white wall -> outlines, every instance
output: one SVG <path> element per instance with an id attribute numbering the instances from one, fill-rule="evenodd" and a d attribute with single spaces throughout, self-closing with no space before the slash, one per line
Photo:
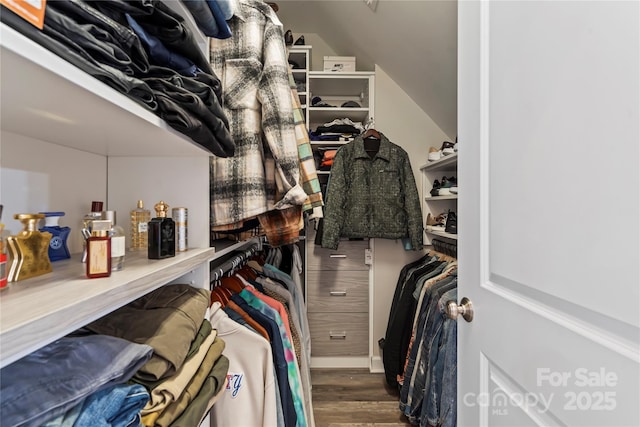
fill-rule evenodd
<path id="1" fill-rule="evenodd" d="M 443 140 L 448 140 L 447 136 L 434 122 L 387 74 L 381 67 L 376 66 L 375 102 L 375 127 L 393 142 L 406 150 L 409 155 L 421 200 L 423 200 L 421 182 L 420 165 L 427 163 L 428 146 L 439 147 Z M 385 335 L 391 303 L 400 271 L 404 265 L 422 256 L 425 251 L 405 251 L 400 241 L 384 239 L 374 239 L 373 278 L 373 335 L 370 340 L 373 358 L 371 365 L 374 371 L 383 372 L 378 344 L 378 340 Z"/>
<path id="2" fill-rule="evenodd" d="M 82 251 L 82 238 L 80 232 L 83 217 L 90 209 L 92 200 L 107 202 L 106 183 L 107 162 L 106 157 L 69 148 L 8 132 L 2 132 L 0 139 L 0 201 L 4 206 L 2 221 L 12 235 L 23 229 L 20 222 L 12 218 L 15 213 L 37 213 L 43 211 L 65 211 L 65 216 L 61 218 L 59 224 L 71 228 L 68 244 L 71 253 L 78 253 Z"/>

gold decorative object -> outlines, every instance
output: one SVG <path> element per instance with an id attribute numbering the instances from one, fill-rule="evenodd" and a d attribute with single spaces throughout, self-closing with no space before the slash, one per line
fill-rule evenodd
<path id="1" fill-rule="evenodd" d="M 37 229 L 38 222 L 46 216 L 43 214 L 15 214 L 13 218 L 18 220 L 22 223 L 24 228 L 17 235 L 7 237 L 7 241 L 11 257 L 11 264 L 9 269 L 8 278 L 9 283 L 34 277 L 51 272 L 52 268 L 48 253 L 48 249 L 52 234 L 48 232 L 42 232 Z"/>

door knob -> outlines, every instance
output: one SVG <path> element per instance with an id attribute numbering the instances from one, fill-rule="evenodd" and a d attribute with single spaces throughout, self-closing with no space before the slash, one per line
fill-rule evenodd
<path id="1" fill-rule="evenodd" d="M 474 313 L 473 310 L 473 304 L 467 297 L 463 297 L 459 306 L 456 301 L 452 300 L 447 302 L 446 313 L 448 318 L 456 320 L 460 314 L 462 318 L 468 322 L 472 322 Z"/>

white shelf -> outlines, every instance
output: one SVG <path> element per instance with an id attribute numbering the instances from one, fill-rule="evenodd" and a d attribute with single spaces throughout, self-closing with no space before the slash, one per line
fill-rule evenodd
<path id="1" fill-rule="evenodd" d="M 310 84 L 313 88 L 314 96 L 339 96 L 358 97 L 369 92 L 368 86 L 370 77 L 374 76 L 376 72 L 337 72 L 311 71 L 308 78 L 314 82 Z"/>
<path id="2" fill-rule="evenodd" d="M 425 233 L 426 233 L 440 237 L 456 240 L 458 239 L 458 235 L 457 234 L 453 234 L 441 231 L 429 231 L 425 229 Z"/>
<path id="3" fill-rule="evenodd" d="M 146 251 L 126 253 L 124 270 L 112 273 L 109 278 L 87 279 L 85 275 L 85 265 L 79 261 L 79 255 L 75 255 L 72 259 L 53 263 L 53 272 L 27 280 L 12 283 L 0 293 L 0 367 L 5 366 L 55 340 L 174 280 L 211 261 L 217 256 L 215 248 L 201 248 L 179 253 L 174 257 L 162 260 L 148 260 Z"/>
<path id="4" fill-rule="evenodd" d="M 348 141 L 312 141 L 309 143 L 313 146 L 318 146 L 322 147 L 329 146 L 339 146 L 347 144 L 353 141 L 353 139 L 352 139 Z"/>
<path id="5" fill-rule="evenodd" d="M 312 113 L 313 119 L 311 125 L 315 123 L 323 123 L 330 122 L 336 118 L 348 118 L 355 122 L 360 122 L 364 125 L 367 121 L 369 117 L 369 108 L 351 108 L 329 107 L 309 107 L 310 116 Z"/>
<path id="6" fill-rule="evenodd" d="M 425 197 L 425 201 L 430 202 L 430 201 L 449 200 L 456 200 L 458 199 L 458 195 L 449 195 L 445 196 L 427 196 Z"/>
<path id="7" fill-rule="evenodd" d="M 454 153 L 443 157 L 436 161 L 430 162 L 421 166 L 419 170 L 426 171 L 454 170 L 457 168 L 458 153 Z"/>
<path id="8" fill-rule="evenodd" d="M 2 111 L 2 130 L 104 156 L 207 156 L 211 154 L 189 138 L 171 128 L 154 113 L 4 24 L 0 22 L 0 39 Z"/>

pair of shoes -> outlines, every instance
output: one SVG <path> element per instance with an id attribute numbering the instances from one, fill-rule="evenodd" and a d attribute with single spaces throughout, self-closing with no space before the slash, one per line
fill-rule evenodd
<path id="1" fill-rule="evenodd" d="M 286 47 L 287 46 L 293 45 L 293 34 L 291 30 L 287 30 L 284 35 L 285 43 Z"/>
<path id="2" fill-rule="evenodd" d="M 429 149 L 428 156 L 428 161 L 435 161 L 439 160 L 442 156 L 442 152 L 438 149 L 434 147 L 430 147 Z"/>
<path id="3" fill-rule="evenodd" d="M 449 155 L 454 154 L 455 150 L 454 149 L 454 143 L 449 141 L 444 141 L 442 144 L 441 149 L 442 155 L 446 156 Z"/>
<path id="4" fill-rule="evenodd" d="M 444 231 L 451 234 L 457 234 L 457 217 L 456 213 L 449 210 L 447 214 L 447 217 Z"/>
<path id="5" fill-rule="evenodd" d="M 443 176 L 442 180 L 441 181 L 441 188 L 439 192 L 440 197 L 441 196 L 454 194 L 453 190 L 454 188 L 457 194 L 457 178 L 453 176 L 449 177 Z"/>
<path id="6" fill-rule="evenodd" d="M 433 217 L 430 212 L 427 217 L 426 224 L 426 231 L 444 231 L 446 227 L 447 214 L 442 213 L 437 216 Z"/>
<path id="7" fill-rule="evenodd" d="M 439 195 L 439 190 L 441 186 L 439 181 L 436 179 L 433 184 L 432 188 L 430 192 L 431 196 L 434 197 Z"/>

